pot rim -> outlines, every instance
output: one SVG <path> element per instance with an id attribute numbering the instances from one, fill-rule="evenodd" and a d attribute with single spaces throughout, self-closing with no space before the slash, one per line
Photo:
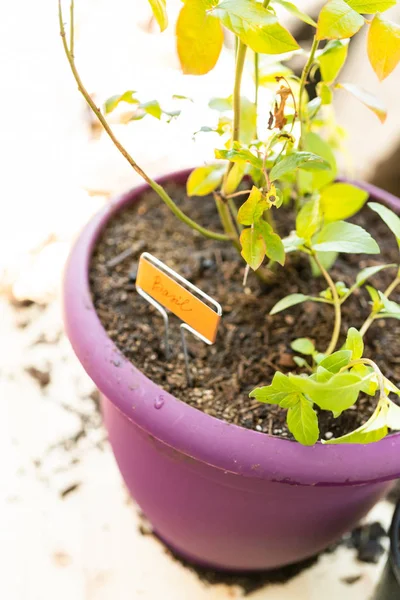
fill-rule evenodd
<path id="1" fill-rule="evenodd" d="M 129 204 L 139 201 L 142 194 L 150 190 L 148 184 L 143 184 L 114 199 L 94 216 L 84 228 L 73 246 L 65 268 L 63 294 L 65 328 L 71 344 L 83 367 L 99 389 L 128 419 L 152 436 L 185 455 L 231 473 L 253 478 L 267 478 L 273 481 L 295 485 L 349 485 L 381 482 L 400 477 L 400 431 L 377 442 L 365 445 L 324 445 L 320 443 L 310 447 L 228 423 L 206 414 L 176 398 L 152 381 L 124 356 L 109 337 L 99 319 L 92 301 L 89 282 L 89 266 L 95 243 L 110 218 Z M 368 184 L 354 182 L 368 191 L 370 195 L 400 212 L 400 200 L 388 193 Z M 186 169 L 156 179 L 159 184 L 169 182 L 184 183 L 192 169 Z M 162 403 L 162 409 L 155 409 L 155 400 L 158 406 Z"/>

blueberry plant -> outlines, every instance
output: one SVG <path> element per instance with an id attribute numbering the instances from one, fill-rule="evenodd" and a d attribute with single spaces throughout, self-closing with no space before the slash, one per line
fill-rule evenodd
<path id="1" fill-rule="evenodd" d="M 142 102 L 137 91 L 129 90 L 108 99 L 103 108 L 99 108 L 83 84 L 76 66 L 74 43 L 74 1 L 70 0 L 67 28 L 59 1 L 59 23 L 64 50 L 79 90 L 119 151 L 181 221 L 207 238 L 233 244 L 245 262 L 245 280 L 250 268 L 262 282 L 272 283 L 278 265 L 284 266 L 288 253 L 301 253 L 309 257 L 314 275 L 324 278 L 326 287 L 315 297 L 294 293 L 280 300 L 271 311 L 272 315 L 304 302 L 326 303 L 332 307 L 332 336 L 327 348 L 316 348 L 311 340 L 304 338 L 295 339 L 292 344 L 299 372 L 285 374 L 276 372 L 270 385 L 253 390 L 249 395 L 262 402 L 278 405 L 287 412 L 288 428 L 301 444 L 312 445 L 320 438 L 316 408 L 332 412 L 336 417 L 356 403 L 360 393 L 378 396 L 377 406 L 369 420 L 355 431 L 324 443 L 365 443 L 380 440 L 391 429 L 400 429 L 400 407 L 388 398 L 391 393 L 400 396 L 400 389 L 387 379 L 372 359 L 363 357 L 363 336 L 376 319 L 400 319 L 400 305 L 389 298 L 400 282 L 400 256 L 397 264 L 383 264 L 362 269 L 349 289 L 340 281 L 333 281 L 330 271 L 339 253 L 378 254 L 380 249 L 371 235 L 359 226 L 347 221 L 364 206 L 369 194 L 354 185 L 337 181 L 336 151 L 343 150 L 344 130 L 336 123 L 332 103 L 334 92 L 351 94 L 385 122 L 386 110 L 374 96 L 353 84 L 342 80 L 341 74 L 353 36 L 363 28 L 367 28 L 367 57 L 378 78 L 384 80 L 400 62 L 400 26 L 381 15 L 396 4 L 396 0 L 327 0 L 314 20 L 289 0 L 184 0 L 176 24 L 177 51 L 183 72 L 192 75 L 204 75 L 215 67 L 228 35 L 235 40 L 235 63 L 233 93 L 228 98 L 211 98 L 210 106 L 216 113 L 215 122 L 201 127 L 201 133 L 214 132 L 220 141 L 215 152 L 216 162 L 195 169 L 187 179 L 188 196 L 213 196 L 223 229 L 223 234 L 201 226 L 182 211 L 165 189 L 147 175 L 117 139 L 106 117 L 120 105 L 131 105 L 130 121 L 149 117 L 170 120 L 178 116 L 180 111 L 164 111 L 157 100 Z M 356 290 L 382 269 L 393 269 L 394 279 L 384 292 L 366 285 L 371 301 L 370 313 L 360 329 L 349 328 L 344 346 L 339 344 L 342 306 Z M 310 48 L 302 49 L 293 36 L 282 24 L 282 14 L 286 11 L 315 30 Z M 368 206 L 384 221 L 400 246 L 400 218 L 383 205 L 372 202 Z M 168 27 L 168 0 L 149 0 L 156 21 L 162 31 Z M 279 210 L 295 216 L 292 233 L 285 238 L 280 235 L 274 214 Z M 244 67 L 251 69 L 254 82 L 254 96 L 250 99 L 241 93 Z M 260 90 L 270 92 L 270 109 L 263 114 Z M 302 60 L 303 69 L 297 73 L 292 66 Z M 184 96 L 175 96 L 176 103 L 187 101 Z"/>

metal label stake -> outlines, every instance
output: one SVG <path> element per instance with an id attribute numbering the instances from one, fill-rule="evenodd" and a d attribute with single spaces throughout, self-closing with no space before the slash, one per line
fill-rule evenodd
<path id="1" fill-rule="evenodd" d="M 146 252 L 140 256 L 136 284 L 136 288 L 139 294 L 159 311 L 163 318 L 165 326 L 165 354 L 167 361 L 170 355 L 169 338 L 169 320 L 166 308 L 184 322 L 180 325 L 182 344 L 185 360 L 185 367 L 188 384 L 193 385 L 189 367 L 189 358 L 185 335 L 185 330 L 189 331 L 199 339 L 211 346 L 215 341 L 219 324 L 222 314 L 222 309 L 219 303 L 196 286 L 187 280 L 154 256 Z M 208 302 L 212 307 L 202 301 L 199 296 Z"/>

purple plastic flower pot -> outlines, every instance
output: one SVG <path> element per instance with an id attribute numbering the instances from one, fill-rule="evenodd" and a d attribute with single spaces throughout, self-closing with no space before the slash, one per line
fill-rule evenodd
<path id="1" fill-rule="evenodd" d="M 317 553 L 354 526 L 388 489 L 391 480 L 400 476 L 400 434 L 394 434 L 374 444 L 305 447 L 295 442 L 281 439 L 226 423 L 199 411 L 176 398 L 151 381 L 121 354 L 103 328 L 92 303 L 88 275 L 91 254 L 97 239 L 109 219 L 127 205 L 138 201 L 148 187 L 141 186 L 114 201 L 91 220 L 78 239 L 72 251 L 66 268 L 64 288 L 65 323 L 67 334 L 80 361 L 102 394 L 104 419 L 115 456 L 124 479 L 132 495 L 151 522 L 158 535 L 177 552 L 195 562 L 221 569 L 238 570 L 260 570 L 295 562 Z M 379 190 L 367 188 L 375 198 L 400 211 L 400 200 Z M 160 179 L 160 183 L 170 180 L 185 182 L 189 170 Z"/>

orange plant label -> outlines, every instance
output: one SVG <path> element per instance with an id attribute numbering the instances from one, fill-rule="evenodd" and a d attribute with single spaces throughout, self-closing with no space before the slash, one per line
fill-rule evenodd
<path id="1" fill-rule="evenodd" d="M 147 260 L 142 256 L 139 262 L 136 284 L 140 288 L 160 304 L 169 310 L 188 325 L 205 338 L 212 344 L 215 340 L 220 320 L 220 316 L 215 311 L 166 273 Z"/>

